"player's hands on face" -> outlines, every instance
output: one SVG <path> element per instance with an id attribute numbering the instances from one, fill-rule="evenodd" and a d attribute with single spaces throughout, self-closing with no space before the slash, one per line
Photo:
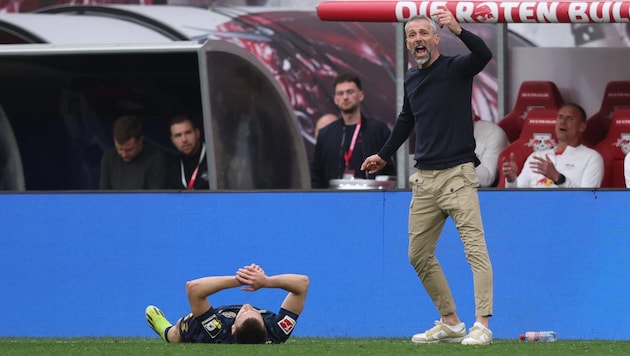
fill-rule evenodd
<path id="1" fill-rule="evenodd" d="M 363 171 L 367 171 L 369 174 L 373 174 L 379 171 L 385 167 L 387 163 L 386 161 L 376 154 L 366 158 L 364 162 L 362 164 L 360 169 Z"/>
<path id="2" fill-rule="evenodd" d="M 236 272 L 236 278 L 239 283 L 244 286 L 240 290 L 249 291 L 255 291 L 265 286 L 267 279 L 267 277 L 264 271 L 258 264 L 252 264 L 241 268 Z"/>

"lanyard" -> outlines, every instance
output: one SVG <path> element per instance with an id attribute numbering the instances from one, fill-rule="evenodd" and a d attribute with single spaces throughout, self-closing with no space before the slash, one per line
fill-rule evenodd
<path id="1" fill-rule="evenodd" d="M 182 183 L 184 187 L 187 187 L 187 190 L 192 190 L 197 177 L 198 173 L 201 163 L 205 157 L 205 143 L 202 144 L 202 149 L 200 154 L 199 161 L 196 167 L 191 176 L 191 180 L 187 183 L 186 181 L 184 167 L 183 160 L 180 160 L 181 173 Z"/>
<path id="2" fill-rule="evenodd" d="M 349 148 L 344 154 L 345 165 L 346 169 L 349 167 L 350 159 L 352 156 L 356 142 L 356 141 L 362 122 L 361 118 L 359 118 L 359 120 L 355 128 Z"/>

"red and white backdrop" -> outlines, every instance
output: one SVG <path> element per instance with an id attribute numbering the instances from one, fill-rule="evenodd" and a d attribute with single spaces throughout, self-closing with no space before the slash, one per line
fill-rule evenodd
<path id="1" fill-rule="evenodd" d="M 208 37 L 222 38 L 245 47 L 257 56 L 270 70 L 284 89 L 300 123 L 302 132 L 307 141 L 313 142 L 312 131 L 315 120 L 323 114 L 336 111 L 332 101 L 332 79 L 340 72 L 354 70 L 363 78 L 367 99 L 363 108 L 371 115 L 393 124 L 396 113 L 395 23 L 417 13 L 430 15 L 442 7 L 448 7 L 469 28 L 484 38 L 495 52 L 495 58 L 475 82 L 473 105 L 484 120 L 499 121 L 502 114 L 498 112 L 497 43 L 496 23 L 508 23 L 508 44 L 506 90 L 506 111 L 510 109 L 521 80 L 552 80 L 557 84 L 565 99 L 581 103 L 590 115 L 597 111 L 606 82 L 613 80 L 630 80 L 629 54 L 622 50 L 630 45 L 629 1 L 563 1 L 547 2 L 491 1 L 377 1 L 207 0 L 73 0 L 0 0 L 0 13 L 34 12 L 42 8 L 63 4 L 88 5 L 123 4 L 148 5 L 179 5 L 216 8 L 223 6 L 241 6 L 240 11 L 224 12 L 225 22 L 213 24 L 215 31 L 208 31 Z M 466 51 L 457 39 L 445 34 L 442 41 L 442 53 L 453 54 Z"/>

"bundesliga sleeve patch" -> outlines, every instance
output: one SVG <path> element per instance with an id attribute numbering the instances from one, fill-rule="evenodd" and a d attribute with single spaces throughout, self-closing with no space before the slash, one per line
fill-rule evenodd
<path id="1" fill-rule="evenodd" d="M 286 335 L 289 335 L 294 328 L 296 324 L 296 320 L 287 315 L 285 315 L 277 324 L 283 331 Z"/>
<path id="2" fill-rule="evenodd" d="M 211 317 L 201 321 L 202 326 L 211 338 L 216 338 L 219 333 L 220 333 L 222 329 L 222 325 L 220 321 L 217 319 L 216 315 L 212 315 Z"/>

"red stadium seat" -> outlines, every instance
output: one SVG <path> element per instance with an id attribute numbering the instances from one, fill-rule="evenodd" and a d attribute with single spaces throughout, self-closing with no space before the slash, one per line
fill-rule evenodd
<path id="1" fill-rule="evenodd" d="M 523 81 L 520 86 L 518 95 L 513 110 L 500 120 L 498 124 L 505 132 L 510 142 L 513 142 L 518 139 L 528 112 L 535 108 L 556 109 L 563 103 L 563 99 L 555 83 L 548 81 Z"/>
<path id="2" fill-rule="evenodd" d="M 607 134 L 613 114 L 617 108 L 630 107 L 630 81 L 612 81 L 607 84 L 602 101 L 601 106 L 599 111 L 587 120 L 587 127 L 583 135 L 583 143 L 592 148 L 605 138 Z"/>
<path id="3" fill-rule="evenodd" d="M 557 109 L 533 109 L 528 112 L 521 132 L 519 138 L 506 147 L 500 154 L 498 158 L 499 174 L 498 188 L 505 188 L 505 178 L 501 169 L 503 157 L 509 160 L 511 153 L 514 153 L 517 164 L 521 169 L 529 155 L 535 151 L 539 151 L 555 147 L 557 144 L 557 139 L 555 131 L 555 126 L 557 113 Z"/>
<path id="4" fill-rule="evenodd" d="M 601 188 L 625 188 L 624 165 L 624 160 L 625 156 L 630 150 L 630 108 L 620 108 L 614 112 L 607 135 L 595 148 L 602 156 L 604 161 L 604 173 Z"/>

